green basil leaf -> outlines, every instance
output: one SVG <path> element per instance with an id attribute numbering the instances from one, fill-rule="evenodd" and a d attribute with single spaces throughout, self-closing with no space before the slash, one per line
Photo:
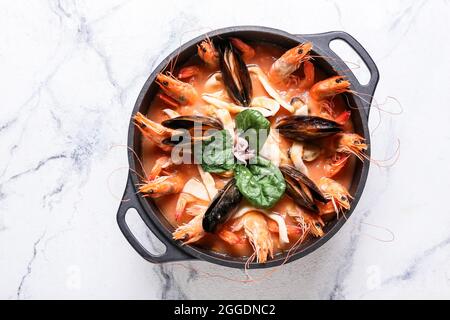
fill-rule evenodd
<path id="1" fill-rule="evenodd" d="M 196 159 L 201 165 L 204 171 L 215 173 L 221 173 L 232 170 L 234 168 L 235 162 L 233 152 L 233 137 L 225 130 L 219 130 L 214 132 L 210 138 L 202 142 L 201 154 L 196 153 Z"/>
<path id="2" fill-rule="evenodd" d="M 240 135 L 244 137 L 249 143 L 251 149 L 256 150 L 260 150 L 264 144 L 269 134 L 270 128 L 270 123 L 263 115 L 260 111 L 255 110 L 251 109 L 247 109 L 239 113 L 235 118 L 236 126 L 238 130 Z"/>
<path id="3" fill-rule="evenodd" d="M 284 178 L 278 167 L 277 167 L 268 160 L 261 157 L 256 157 L 252 159 L 250 164 L 246 166 L 239 164 L 235 165 L 235 174 L 236 184 L 239 190 L 246 199 L 254 206 L 260 208 L 269 208 L 276 204 L 283 195 L 286 187 Z"/>

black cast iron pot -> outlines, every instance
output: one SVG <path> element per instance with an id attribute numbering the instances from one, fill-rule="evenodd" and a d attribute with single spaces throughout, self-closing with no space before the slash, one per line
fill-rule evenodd
<path id="1" fill-rule="evenodd" d="M 270 28 L 255 26 L 242 26 L 220 29 L 206 34 L 212 39 L 218 36 L 226 37 L 233 36 L 247 40 L 268 42 L 288 49 L 295 46 L 300 42 L 310 41 L 314 44 L 312 54 L 323 57 L 314 59 L 315 66 L 321 69 L 325 74 L 330 76 L 338 74 L 347 76 L 352 85 L 352 89 L 368 97 L 365 102 L 354 95 L 348 94 L 349 103 L 358 109 L 352 111 L 352 120 L 355 128 L 355 132 L 364 137 L 370 147 L 370 138 L 368 128 L 368 120 L 370 104 L 379 78 L 377 67 L 365 49 L 349 34 L 339 31 L 307 35 L 295 35 L 282 31 Z M 132 152 L 128 149 L 128 155 L 130 170 L 124 195 L 117 214 L 117 220 L 120 228 L 127 240 L 142 257 L 152 263 L 160 263 L 184 260 L 198 259 L 225 266 L 237 268 L 244 268 L 245 258 L 227 256 L 189 245 L 183 245 L 179 242 L 171 239 L 172 227 L 151 200 L 146 199 L 137 194 L 136 185 L 140 182 L 138 177 L 130 171 L 141 172 L 137 160 Z M 176 50 L 160 63 L 147 80 L 138 97 L 133 111 L 132 116 L 139 112 L 146 114 L 151 101 L 158 91 L 158 87 L 154 81 L 157 74 L 163 70 L 172 59 L 179 55 L 178 62 L 181 64 L 197 52 L 197 44 L 207 36 L 202 35 L 186 43 Z M 135 208 L 147 226 L 166 246 L 165 254 L 154 255 L 144 248 L 130 230 L 125 219 L 127 211 L 131 208 Z M 367 66 L 371 74 L 370 80 L 367 85 L 361 85 L 345 63 L 329 48 L 329 43 L 336 39 L 343 40 L 355 50 Z M 321 238 L 311 239 L 303 243 L 299 249 L 289 258 L 288 262 L 298 259 L 314 251 L 330 239 L 342 226 L 347 221 L 342 215 L 339 219 L 329 222 L 325 228 L 325 235 Z M 354 197 L 351 208 L 346 214 L 347 218 L 352 214 L 362 194 L 367 178 L 369 167 L 369 160 L 363 163 L 358 160 L 353 180 L 349 191 Z M 141 136 L 130 119 L 128 138 L 128 147 L 141 155 Z M 250 268 L 260 268 L 277 266 L 284 262 L 286 256 L 283 252 L 264 264 L 252 263 Z M 370 155 L 370 148 L 366 153 Z"/>

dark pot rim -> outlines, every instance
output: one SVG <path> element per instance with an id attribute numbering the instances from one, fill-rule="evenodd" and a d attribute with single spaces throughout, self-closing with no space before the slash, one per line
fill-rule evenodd
<path id="1" fill-rule="evenodd" d="M 258 34 L 258 41 L 269 41 L 276 38 L 278 43 L 289 43 L 311 41 L 314 45 L 313 51 L 324 58 L 319 59 L 321 64 L 326 64 L 332 68 L 329 73 L 335 72 L 347 76 L 356 91 L 373 96 L 379 78 L 378 69 L 366 50 L 352 37 L 347 33 L 339 31 L 307 35 L 295 35 L 276 29 L 258 26 L 237 26 L 215 30 L 197 37 L 187 42 L 175 50 L 162 61 L 153 71 L 145 83 L 137 99 L 131 116 L 128 133 L 128 147 L 134 150 L 137 139 L 132 117 L 139 111 L 148 110 L 148 105 L 144 105 L 145 98 L 149 94 L 157 74 L 162 71 L 173 58 L 191 48 L 206 37 L 227 36 L 233 35 Z M 122 202 L 118 210 L 117 219 L 120 228 L 126 238 L 137 252 L 147 260 L 154 263 L 160 263 L 184 260 L 199 259 L 224 266 L 236 268 L 244 268 L 246 259 L 228 256 L 190 245 L 183 245 L 178 241 L 173 240 L 167 222 L 159 213 L 159 209 L 150 201 L 138 195 L 135 187 L 139 182 L 138 176 L 130 172 Z M 367 178 L 370 162 L 366 160 L 359 167 L 360 172 L 354 176 L 359 176 L 354 193 L 354 199 L 349 210 L 344 217 L 332 221 L 324 236 L 307 241 L 286 260 L 286 252 L 279 254 L 265 264 L 251 263 L 248 268 L 262 268 L 273 267 L 299 259 L 319 248 L 336 234 L 353 212 L 362 194 Z M 135 208 L 148 227 L 166 246 L 166 252 L 158 256 L 147 251 L 131 232 L 124 218 L 129 208 Z M 361 85 L 345 63 L 329 48 L 329 43 L 336 39 L 343 40 L 353 48 L 365 63 L 371 74 L 371 79 L 367 85 Z M 352 113 L 352 119 L 355 125 L 359 123 L 359 133 L 365 137 L 369 145 L 368 155 L 370 156 L 370 136 L 368 128 L 368 118 L 371 99 L 364 101 L 358 97 L 352 96 L 353 103 L 357 106 L 357 111 Z M 136 160 L 133 151 L 127 150 L 130 169 L 136 170 Z"/>

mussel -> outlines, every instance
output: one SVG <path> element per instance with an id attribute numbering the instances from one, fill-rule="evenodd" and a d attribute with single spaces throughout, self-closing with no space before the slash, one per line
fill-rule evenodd
<path id="1" fill-rule="evenodd" d="M 166 138 L 162 140 L 162 143 L 166 145 L 172 146 L 184 144 L 190 144 L 194 141 L 210 138 L 210 135 L 202 136 L 194 136 L 190 134 L 191 133 L 180 129 L 189 130 L 197 126 L 201 126 L 201 130 L 204 131 L 210 129 L 224 130 L 224 126 L 220 120 L 212 117 L 193 115 L 189 115 L 187 116 L 180 116 L 165 120 L 161 124 L 165 127 L 176 130 L 179 130 L 170 137 Z"/>
<path id="2" fill-rule="evenodd" d="M 280 169 L 284 176 L 286 183 L 286 192 L 294 201 L 298 205 L 316 213 L 320 212 L 318 208 L 314 201 L 315 200 L 325 203 L 328 201 L 314 182 L 301 172 L 295 168 L 289 165 L 281 165 Z"/>
<path id="3" fill-rule="evenodd" d="M 199 126 L 201 125 L 203 129 L 213 128 L 219 130 L 223 130 L 223 125 L 220 120 L 212 117 L 193 115 L 187 116 L 180 116 L 162 121 L 161 124 L 165 127 L 172 129 L 190 129 L 197 125 Z"/>
<path id="4" fill-rule="evenodd" d="M 227 183 L 223 189 L 219 191 L 210 204 L 204 215 L 202 224 L 204 231 L 212 233 L 216 230 L 217 226 L 225 221 L 229 216 L 233 210 L 238 205 L 242 198 L 242 195 L 236 186 L 236 182 L 234 178 Z"/>
<path id="5" fill-rule="evenodd" d="M 333 135 L 342 131 L 341 126 L 337 122 L 316 116 L 295 115 L 291 115 L 282 118 L 277 122 L 276 127 L 282 135 L 290 139 L 302 142 L 303 141 L 309 141 Z"/>
<path id="6" fill-rule="evenodd" d="M 224 85 L 230 98 L 237 104 L 246 107 L 250 105 L 252 97 L 252 84 L 249 72 L 246 65 L 237 49 L 235 49 L 230 41 L 224 40 L 218 43 L 219 59 L 219 64 L 222 75 Z"/>

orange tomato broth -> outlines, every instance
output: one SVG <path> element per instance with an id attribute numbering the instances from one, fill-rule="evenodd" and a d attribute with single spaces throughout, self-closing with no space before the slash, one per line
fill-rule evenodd
<path id="1" fill-rule="evenodd" d="M 214 234 L 207 234 L 194 245 L 223 254 L 241 257 L 247 257 L 253 254 L 253 249 L 247 240 L 240 244 L 230 245 Z M 284 53 L 286 49 L 265 43 L 250 43 L 256 52 L 256 56 L 245 62 L 259 65 L 264 72 L 268 72 L 273 62 Z M 151 119 L 159 123 L 169 117 L 161 110 L 171 108 L 183 115 L 192 114 L 194 110 L 201 111 L 206 104 L 200 97 L 194 105 L 172 108 L 156 96 L 151 103 L 147 115 Z M 179 224 L 175 219 L 175 209 L 179 194 L 173 194 L 153 199 L 169 223 L 175 228 L 191 219 L 190 215 L 184 214 Z M 149 173 L 158 157 L 171 154 L 163 151 L 146 139 L 142 139 L 142 158 L 145 171 Z M 208 69 L 196 54 L 182 66 L 197 65 L 200 69 L 200 74 L 193 77 L 188 80 L 197 90 L 200 96 L 203 92 L 203 85 L 206 80 L 215 70 Z M 322 153 L 314 162 L 305 162 L 309 172 L 309 177 L 317 183 L 320 178 L 325 175 L 324 165 L 325 159 L 333 153 L 331 149 Z M 351 157 L 346 165 L 333 179 L 340 183 L 348 189 L 350 187 L 354 171 L 355 157 Z M 195 177 L 201 180 L 196 164 L 182 164 L 173 167 L 172 172 L 176 170 L 177 174 L 182 175 L 185 180 Z M 271 233 L 274 245 L 274 254 L 287 250 L 299 239 L 290 235 L 290 243 L 281 245 L 277 233 Z M 271 210 L 278 213 L 285 214 L 287 206 L 294 206 L 294 201 L 285 194 Z M 270 98 L 258 80 L 252 77 L 253 96 L 266 96 Z M 345 103 L 342 97 L 336 96 L 333 100 L 336 114 L 346 110 Z M 291 97 L 301 93 L 292 86 L 288 88 L 277 87 L 280 93 L 287 92 Z M 273 117 L 268 118 L 273 125 L 278 118 L 291 114 L 280 106 L 279 112 Z M 216 183 L 216 187 L 219 191 L 225 184 L 226 180 L 213 174 Z M 315 82 L 325 79 L 325 75 L 316 67 L 315 72 Z M 287 139 L 282 139 L 280 148 L 287 151 L 292 143 Z M 349 119 L 344 127 L 344 131 L 353 132 L 353 125 Z M 287 224 L 295 225 L 294 221 L 286 215 L 285 220 Z M 302 76 L 302 66 L 295 74 Z M 234 219 L 229 219 L 225 224 L 232 224 Z M 240 236 L 244 236 L 243 230 L 236 232 Z M 327 144 L 322 142 L 321 147 L 327 148 Z M 244 199 L 240 205 L 247 204 Z M 311 115 L 317 110 L 310 110 Z"/>

